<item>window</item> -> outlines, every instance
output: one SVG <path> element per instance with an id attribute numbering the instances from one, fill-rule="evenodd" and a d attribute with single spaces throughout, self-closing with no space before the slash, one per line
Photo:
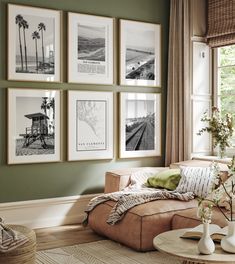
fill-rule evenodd
<path id="1" fill-rule="evenodd" d="M 216 78 L 215 87 L 217 87 L 217 91 L 215 91 L 218 106 L 221 110 L 223 115 L 228 112 L 232 114 L 235 122 L 235 45 L 229 45 L 231 46 L 222 47 L 217 49 L 217 53 L 215 57 L 216 72 L 215 73 Z M 232 139 L 232 146 L 235 147 L 235 132 Z"/>

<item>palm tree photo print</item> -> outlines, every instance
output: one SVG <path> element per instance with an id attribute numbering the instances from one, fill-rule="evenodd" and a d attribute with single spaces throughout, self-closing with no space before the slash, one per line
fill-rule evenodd
<path id="1" fill-rule="evenodd" d="M 16 34 L 16 66 L 15 71 L 18 73 L 48 74 L 55 74 L 54 64 L 55 44 L 55 23 L 54 18 L 25 15 L 23 14 L 18 14 L 15 16 Z"/>
<path id="2" fill-rule="evenodd" d="M 55 152 L 55 97 L 25 97 L 21 96 L 16 98 L 16 144 L 15 155 L 18 156 L 54 154 Z"/>

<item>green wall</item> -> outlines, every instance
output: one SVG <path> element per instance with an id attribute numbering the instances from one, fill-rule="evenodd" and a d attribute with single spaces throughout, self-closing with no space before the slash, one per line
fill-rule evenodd
<path id="1" fill-rule="evenodd" d="M 5 0 L 1 0 L 0 11 L 0 202 L 7 202 L 66 196 L 91 193 L 102 192 L 104 185 L 104 175 L 107 170 L 111 170 L 130 167 L 143 166 L 162 166 L 164 162 L 165 119 L 166 103 L 166 91 L 167 69 L 168 25 L 170 7 L 169 0 L 39 0 L 15 0 L 9 1 Z M 93 14 L 157 23 L 162 24 L 162 89 L 145 87 L 126 87 L 117 85 L 101 87 L 103 86 L 72 84 L 66 83 L 66 37 L 67 31 L 66 12 L 64 12 L 63 30 L 64 34 L 63 42 L 64 80 L 61 84 L 6 81 L 7 66 L 7 59 L 6 55 L 7 45 L 6 21 L 7 17 L 7 3 L 23 4 L 44 7 L 59 9 L 61 10 Z M 67 118 L 66 107 L 66 91 L 69 89 L 92 90 L 105 90 L 114 92 L 115 103 L 114 107 L 115 111 L 115 121 L 118 119 L 117 106 L 117 95 L 119 91 L 142 92 L 162 92 L 162 157 L 130 159 L 118 159 L 118 128 L 116 122 L 115 123 L 114 160 L 96 161 L 66 162 L 66 122 Z M 7 165 L 6 161 L 7 145 L 7 119 L 6 102 L 7 87 L 53 88 L 60 88 L 63 92 L 63 113 L 62 117 L 64 123 L 62 131 L 63 137 L 63 159 L 62 163 L 14 165 Z"/>

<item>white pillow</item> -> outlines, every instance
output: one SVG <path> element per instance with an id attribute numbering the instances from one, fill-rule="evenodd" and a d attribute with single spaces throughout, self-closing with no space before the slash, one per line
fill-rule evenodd
<path id="1" fill-rule="evenodd" d="M 131 174 L 130 178 L 131 182 L 130 185 L 141 186 L 145 183 L 146 183 L 147 179 L 155 174 L 154 173 L 154 172 L 150 170 L 143 170 L 145 169 L 141 170 L 135 172 Z"/>
<path id="2" fill-rule="evenodd" d="M 183 193 L 188 192 L 192 192 L 197 196 L 204 198 L 211 192 L 212 186 L 214 182 L 214 175 L 213 170 L 209 167 L 180 167 L 181 170 L 180 175 L 181 173 L 181 178 L 179 183 L 175 191 L 178 192 Z"/>
<path id="3" fill-rule="evenodd" d="M 147 168 L 141 169 L 137 171 L 132 173 L 130 177 L 130 181 L 131 181 L 130 185 L 142 185 L 146 183 L 148 178 L 153 176 L 160 172 L 161 171 L 169 169 L 170 168 L 166 167 L 164 168 L 153 168 L 155 169 Z"/>

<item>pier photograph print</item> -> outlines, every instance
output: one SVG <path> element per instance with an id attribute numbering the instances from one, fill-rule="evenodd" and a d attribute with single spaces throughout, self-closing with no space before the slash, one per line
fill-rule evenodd
<path id="1" fill-rule="evenodd" d="M 69 82 L 107 84 L 113 84 L 113 19 L 111 18 L 83 14 L 69 13 L 68 17 L 69 21 L 68 25 L 69 37 L 68 49 L 69 59 L 69 70 L 68 72 Z"/>
<path id="2" fill-rule="evenodd" d="M 113 159 L 113 93 L 111 92 L 78 91 L 69 91 L 68 98 L 68 134 L 69 138 L 68 145 L 68 160 L 84 160 L 107 159 Z"/>
<path id="3" fill-rule="evenodd" d="M 59 32 L 56 32 L 58 20 L 57 16 L 52 16 L 42 9 L 39 9 L 41 13 L 38 13 L 38 8 L 26 7 L 11 5 L 9 5 L 9 37 L 15 42 L 11 43 L 9 38 L 9 48 L 12 48 L 13 53 L 10 57 L 9 73 L 13 73 L 20 78 L 24 76 L 26 80 L 32 80 L 36 76 L 35 80 L 50 81 L 56 81 L 55 77 L 56 75 L 56 67 L 59 67 L 56 49 L 58 46 L 56 36 Z M 47 11 L 50 13 L 53 11 Z"/>
<path id="4" fill-rule="evenodd" d="M 9 89 L 9 106 L 12 105 L 14 110 L 9 109 L 9 124 L 10 128 L 9 133 L 9 145 L 13 147 L 10 148 L 10 160 L 16 160 L 23 161 L 28 159 L 35 162 L 44 160 L 46 161 L 45 157 L 53 160 L 57 154 L 58 140 L 59 135 L 57 135 L 58 130 L 57 126 L 60 126 L 60 122 L 58 122 L 59 103 L 56 101 L 59 100 L 58 94 L 56 98 L 56 91 L 48 91 L 38 90 L 34 91 L 26 89 L 23 90 Z"/>
<path id="5" fill-rule="evenodd" d="M 121 84 L 126 85 L 156 86 L 160 86 L 161 79 L 160 72 L 160 60 L 161 56 L 160 51 L 160 25 L 141 22 L 130 21 L 126 20 L 120 20 L 120 48 L 121 74 L 120 78 Z"/>
<path id="6" fill-rule="evenodd" d="M 161 151 L 160 146 L 160 126 L 161 128 L 160 121 L 160 94 L 131 93 L 121 93 L 121 108 L 120 106 L 121 114 L 121 129 L 120 133 L 121 137 L 120 142 L 120 157 L 130 157 L 153 156 L 159 156 Z"/>

